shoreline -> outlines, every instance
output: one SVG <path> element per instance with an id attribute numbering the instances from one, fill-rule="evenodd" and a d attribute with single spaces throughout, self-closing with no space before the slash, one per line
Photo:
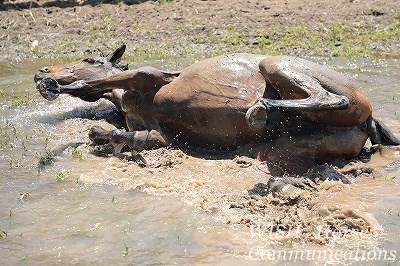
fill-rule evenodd
<path id="1" fill-rule="evenodd" d="M 109 3 L 54 2 L 45 0 L 38 2 L 7 2 L 0 4 L 1 15 L 0 22 L 0 61 L 10 61 L 34 58 L 65 59 L 86 54 L 97 54 L 100 50 L 107 51 L 117 47 L 122 43 L 126 43 L 128 47 L 127 54 L 128 58 L 161 59 L 181 57 L 197 58 L 229 53 L 241 52 L 274 55 L 293 55 L 298 56 L 400 58 L 400 6 L 394 1 L 370 0 L 361 2 L 352 0 L 335 3 L 325 0 L 310 0 L 305 2 L 300 0 L 286 1 L 274 0 L 264 3 L 254 0 L 243 1 L 235 0 L 217 0 L 213 1 L 185 0 L 164 1 L 160 2 L 148 1 L 138 4 L 127 5 L 123 2 Z M 31 8 L 21 8 L 31 3 Z"/>

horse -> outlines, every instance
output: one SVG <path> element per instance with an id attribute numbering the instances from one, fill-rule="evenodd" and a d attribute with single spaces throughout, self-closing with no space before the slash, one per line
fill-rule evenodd
<path id="1" fill-rule="evenodd" d="M 331 162 L 338 159 L 352 159 L 358 155 L 369 137 L 372 144 L 399 145 L 399 141 L 387 127 L 373 117 L 371 103 L 351 82 L 347 77 L 329 68 L 304 59 L 288 56 L 268 56 L 242 53 L 219 56 L 202 60 L 178 71 L 165 71 L 147 66 L 129 70 L 127 65 L 120 64 L 120 60 L 126 49 L 126 45 L 122 45 L 111 54 L 85 58 L 76 62 L 42 68 L 33 76 L 37 89 L 44 98 L 53 100 L 63 93 L 91 102 L 104 98 L 112 102 L 125 117 L 128 131 L 117 129 L 109 131 L 97 126 L 90 130 L 89 137 L 95 143 L 112 143 L 114 155 L 119 155 L 124 147 L 129 147 L 133 156 L 146 149 L 153 149 L 168 146 L 175 138 L 192 146 L 215 150 L 240 150 L 243 154 L 278 165 L 290 172 L 304 172 L 313 166 Z"/>

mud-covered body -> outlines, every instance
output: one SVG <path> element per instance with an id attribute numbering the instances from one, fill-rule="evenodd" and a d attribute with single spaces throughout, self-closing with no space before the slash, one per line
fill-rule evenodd
<path id="1" fill-rule="evenodd" d="M 95 64 L 87 65 L 89 76 L 65 85 L 56 78 L 59 72 L 43 74 L 39 71 L 35 78 L 38 88 L 46 98 L 61 93 L 67 93 L 85 100 L 94 100 L 102 97 L 112 100 L 125 114 L 127 125 L 131 133 L 123 135 L 132 150 L 139 151 L 146 148 L 154 148 L 167 145 L 176 136 L 193 145 L 204 147 L 234 148 L 249 144 L 252 155 L 261 159 L 276 162 L 280 160 L 293 161 L 302 158 L 311 162 L 324 162 L 339 158 L 351 158 L 358 154 L 369 136 L 374 140 L 380 139 L 380 128 L 373 128 L 372 109 L 368 99 L 357 90 L 345 76 L 328 68 L 300 58 L 280 56 L 272 57 L 248 54 L 234 54 L 202 60 L 178 72 L 168 72 L 149 67 L 145 67 L 129 71 L 115 70 L 116 74 L 107 74 L 92 75 Z M 115 68 L 115 58 L 119 58 L 125 47 L 120 47 L 110 58 L 111 65 Z M 93 139 L 104 133 L 112 139 L 112 134 L 96 131 L 92 135 Z M 399 141 L 392 136 L 386 138 L 394 144 Z M 108 63 L 102 63 L 103 68 Z"/>
<path id="2" fill-rule="evenodd" d="M 246 111 L 263 95 L 266 87 L 265 80 L 261 74 L 258 65 L 263 57 L 251 55 L 230 55 L 210 59 L 199 62 L 185 69 L 170 83 L 162 87 L 155 95 L 153 103 L 156 115 L 160 124 L 172 129 L 176 132 L 180 132 L 185 139 L 192 140 L 199 145 L 205 144 L 209 145 L 231 147 L 244 144 L 259 139 L 266 134 L 261 130 L 253 130 L 245 120 Z"/>

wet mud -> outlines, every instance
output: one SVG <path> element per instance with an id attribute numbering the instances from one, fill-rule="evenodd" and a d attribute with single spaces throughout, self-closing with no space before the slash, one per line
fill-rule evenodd
<path id="1" fill-rule="evenodd" d="M 57 139 L 65 143 L 80 140 L 78 147 L 84 154 L 88 154 L 92 170 L 79 175 L 79 181 L 88 184 L 112 184 L 126 191 L 138 191 L 156 195 L 175 196 L 183 200 L 185 204 L 213 215 L 218 222 L 235 228 L 240 227 L 262 232 L 262 239 L 286 243 L 305 243 L 323 245 L 335 245 L 340 244 L 353 245 L 375 243 L 384 236 L 384 229 L 373 214 L 355 204 L 338 199 L 345 199 L 347 193 L 354 184 L 344 184 L 340 181 L 313 181 L 300 177 L 307 184 L 303 189 L 289 184 L 279 193 L 266 193 L 265 189 L 269 180 L 272 176 L 266 163 L 248 157 L 231 154 L 214 154 L 186 148 L 171 147 L 141 152 L 139 156 L 131 157 L 128 151 L 122 159 L 108 154 L 111 150 L 106 147 L 92 146 L 87 136 L 92 125 L 100 125 L 110 130 L 114 126 L 105 121 L 96 121 L 85 119 L 72 119 L 66 121 L 57 132 Z M 340 172 L 344 173 L 352 183 L 363 183 L 367 180 L 374 180 L 379 173 L 371 170 L 378 165 L 387 165 L 399 159 L 399 148 L 377 147 L 377 150 L 368 162 L 353 161 L 336 168 Z M 56 142 L 51 145 L 58 146 Z"/>
<path id="2" fill-rule="evenodd" d="M 115 109 L 107 101 L 88 103 L 64 95 L 52 102 L 44 101 L 34 89 L 31 72 L 44 64 L 42 61 L 17 67 L 6 64 L 1 81 L 3 94 L 0 107 L 2 113 L 0 124 L 3 136 L 10 137 L 11 143 L 0 148 L 0 198 L 3 203 L 0 207 L 0 230 L 7 233 L 0 241 L 0 246 L 7 256 L 0 260 L 3 264 L 34 263 L 46 263 L 121 264 L 181 262 L 191 264 L 246 263 L 255 265 L 269 263 L 283 264 L 286 260 L 275 260 L 264 256 L 266 251 L 305 250 L 327 251 L 331 250 L 352 251 L 365 250 L 377 255 L 380 249 L 397 251 L 399 228 L 400 151 L 398 147 L 372 147 L 375 151 L 372 156 L 338 164 L 336 169 L 350 179 L 351 185 L 340 182 L 302 180 L 303 188 L 292 185 L 286 186 L 282 193 L 266 193 L 266 186 L 273 175 L 267 164 L 245 156 L 191 149 L 184 144 L 156 150 L 144 151 L 133 159 L 127 151 L 121 159 L 110 155 L 110 149 L 105 146 L 93 146 L 88 137 L 89 129 L 95 125 L 110 129 L 123 124 Z M 351 77 L 372 102 L 375 116 L 381 120 L 399 137 L 400 129 L 398 113 L 398 60 L 373 61 L 362 59 L 355 61 L 338 59 L 327 64 Z M 332 262 L 325 257 L 314 264 L 353 262 L 353 258 L 341 258 Z M 389 253 L 388 259 L 397 258 Z M 298 264 L 308 265 L 309 260 Z M 47 158 L 46 153 L 53 154 Z"/>

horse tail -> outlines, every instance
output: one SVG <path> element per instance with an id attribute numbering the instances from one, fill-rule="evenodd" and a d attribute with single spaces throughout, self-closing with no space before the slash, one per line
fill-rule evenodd
<path id="1" fill-rule="evenodd" d="M 388 127 L 381 122 L 374 118 L 370 115 L 367 120 L 367 129 L 370 140 L 373 145 L 375 144 L 392 145 L 392 146 L 396 145 L 400 145 L 400 141 L 391 131 Z"/>

